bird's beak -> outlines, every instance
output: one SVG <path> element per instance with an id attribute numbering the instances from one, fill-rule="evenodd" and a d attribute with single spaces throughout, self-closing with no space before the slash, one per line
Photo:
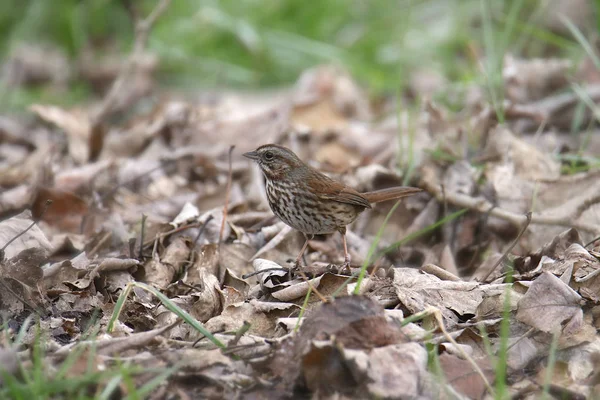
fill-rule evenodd
<path id="1" fill-rule="evenodd" d="M 253 151 L 245 153 L 244 152 L 243 156 L 252 160 L 257 160 L 259 159 L 259 155 L 256 151 Z"/>

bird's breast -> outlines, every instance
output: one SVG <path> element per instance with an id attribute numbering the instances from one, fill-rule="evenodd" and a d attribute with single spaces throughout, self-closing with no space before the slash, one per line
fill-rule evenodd
<path id="1" fill-rule="evenodd" d="M 334 232 L 355 221 L 364 208 L 359 206 L 320 198 L 305 187 L 284 181 L 283 182 L 267 180 L 266 187 L 267 198 L 273 213 L 285 223 L 295 229 L 307 234 L 325 234 Z"/>

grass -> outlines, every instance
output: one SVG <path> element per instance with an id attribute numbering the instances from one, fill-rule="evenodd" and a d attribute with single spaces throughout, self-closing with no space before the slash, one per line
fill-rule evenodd
<path id="1" fill-rule="evenodd" d="M 552 336 L 552 339 L 548 354 L 546 369 L 544 377 L 543 386 L 543 390 L 542 399 L 549 399 L 553 397 L 549 393 L 550 385 L 552 384 L 555 365 L 556 365 L 558 348 L 558 343 L 560 334 L 555 332 Z"/>
<path id="2" fill-rule="evenodd" d="M 50 354 L 46 354 L 45 344 L 48 340 L 38 325 L 34 342 L 31 348 L 31 361 L 29 366 L 21 365 L 17 375 L 2 374 L 3 385 L 0 385 L 0 399 L 8 399 L 25 400 L 54 398 L 83 399 L 109 399 L 114 397 L 118 388 L 124 388 L 125 399 L 141 399 L 147 396 L 177 370 L 177 366 L 152 370 L 124 362 L 118 362 L 105 370 L 97 368 L 96 349 L 93 343 L 98 331 L 98 326 L 91 326 L 86 334 L 82 335 L 81 341 L 91 341 L 92 345 L 75 345 L 63 361 L 52 363 Z M 134 287 L 138 287 L 156 296 L 166 308 L 173 312 L 201 333 L 217 347 L 224 348 L 225 344 L 218 340 L 195 319 L 155 288 L 139 282 L 134 282 L 129 284 L 119 297 L 115 305 L 114 311 L 107 328 L 108 333 L 112 330 L 128 296 Z M 17 334 L 11 335 L 5 325 L 1 330 L 6 336 L 4 341 L 12 348 L 16 349 L 23 344 L 24 339 L 31 326 L 33 318 L 29 317 L 23 324 Z M 141 385 L 136 384 L 135 376 L 142 374 L 153 373 L 153 378 Z"/>
<path id="3" fill-rule="evenodd" d="M 322 63 L 336 63 L 345 67 L 373 93 L 396 93 L 409 85 L 412 71 L 424 69 L 436 71 L 459 86 L 486 79 L 491 98 L 500 114 L 503 96 L 501 81 L 502 56 L 508 49 L 521 53 L 559 43 L 561 49 L 572 49 L 576 41 L 561 38 L 531 23 L 537 0 L 513 0 L 501 2 L 486 0 L 413 0 L 368 2 L 361 0 L 325 0 L 309 7 L 298 1 L 263 0 L 259 3 L 251 0 L 174 1 L 155 26 L 148 47 L 162 60 L 158 77 L 163 84 L 180 88 L 227 87 L 253 88 L 291 84 L 306 69 Z M 133 35 L 131 22 L 122 2 L 103 0 L 58 0 L 51 2 L 7 0 L 0 5 L 0 55 L 7 55 L 22 42 L 40 43 L 41 39 L 59 48 L 71 59 L 76 59 L 83 49 L 92 48 L 97 54 L 129 51 Z M 86 82 L 78 82 L 66 93 L 54 93 L 34 88 L 16 91 L 0 105 L 6 107 L 23 107 L 36 99 L 48 102 L 75 104 L 91 94 Z M 473 50 L 480 48 L 488 55 L 483 74 Z M 134 2 L 145 15 L 153 8 L 155 0 Z"/>
<path id="4" fill-rule="evenodd" d="M 502 60 L 505 53 L 540 55 L 551 46 L 574 60 L 587 54 L 600 69 L 599 57 L 582 32 L 568 20 L 563 21 L 572 34 L 572 38 L 561 37 L 533 23 L 541 2 L 534 0 L 404 0 L 396 1 L 324 0 L 309 6 L 299 1 L 264 0 L 260 2 L 248 0 L 176 0 L 159 21 L 151 35 L 149 47 L 161 60 L 159 79 L 163 84 L 179 88 L 191 88 L 231 86 L 245 88 L 286 85 L 294 82 L 302 71 L 317 64 L 334 62 L 348 68 L 352 75 L 376 94 L 401 94 L 409 84 L 411 72 L 423 68 L 441 73 L 458 89 L 474 83 L 485 84 L 500 122 L 503 118 Z M 74 61 L 85 48 L 93 47 L 96 53 L 128 52 L 133 36 L 131 21 L 122 2 L 105 0 L 20 0 L 0 1 L 0 55 L 6 58 L 21 42 L 39 43 L 40 38 L 61 50 Z M 0 398 L 28 399 L 50 397 L 88 398 L 91 383 L 102 383 L 100 398 L 108 398 L 121 383 L 130 389 L 131 398 L 139 398 L 150 391 L 169 371 L 159 371 L 156 379 L 137 389 L 133 386 L 134 366 L 122 364 L 101 373 L 90 370 L 79 378 L 69 378 L 63 373 L 74 359 L 65 359 L 61 380 L 51 379 L 44 363 L 45 356 L 41 334 L 32 353 L 32 368 L 21 371 L 23 378 L 6 377 L 6 385 L 0 389 Z M 75 80 L 64 94 L 45 87 L 0 90 L 0 110 L 21 109 L 34 102 L 76 105 L 90 97 L 92 92 L 85 82 Z M 506 393 L 506 357 L 509 303 L 506 303 L 500 334 L 500 346 L 496 368 L 496 398 L 504 398 Z M 385 253 L 463 214 L 464 209 L 384 249 Z M 576 155 L 566 169 L 571 173 L 597 165 L 600 161 Z M 598 108 L 580 86 L 572 87 L 581 100 L 580 114 L 586 106 L 600 119 Z M 358 293 L 368 264 L 374 256 L 383 229 L 383 225 L 370 250 L 355 289 Z M 413 161 L 411 140 L 400 165 L 410 171 Z M 184 314 L 178 314 L 220 347 L 225 346 Z M 432 157 L 455 162 L 454 157 L 440 150 L 432 152 Z M 155 0 L 141 0 L 137 3 L 145 14 L 152 8 Z M 129 291 L 125 291 L 116 307 L 114 323 Z M 590 132 L 581 124 L 573 124 L 573 133 Z M 479 50 L 487 56 L 482 66 L 473 52 Z M 22 329 L 12 341 L 17 346 L 25 336 Z M 446 100 L 457 112 L 463 105 Z M 168 308 L 170 301 L 153 292 Z"/>
<path id="5" fill-rule="evenodd" d="M 159 290 L 149 285 L 139 282 L 133 282 L 129 283 L 121 293 L 117 301 L 111 318 L 107 327 L 107 332 L 112 332 L 116 321 L 123 309 L 126 301 L 134 286 L 140 288 L 152 294 L 160 300 L 165 307 L 191 326 L 215 345 L 219 348 L 224 348 L 227 346 L 219 340 L 207 330 L 206 330 L 202 324 L 170 299 Z"/>
<path id="6" fill-rule="evenodd" d="M 126 363 L 119 363 L 105 370 L 97 369 L 96 350 L 94 346 L 75 346 L 65 359 L 59 362 L 50 362 L 51 356 L 46 352 L 45 345 L 48 339 L 37 324 L 36 328 L 36 336 L 32 347 L 29 366 L 20 365 L 18 373 L 14 375 L 2 374 L 3 385 L 0 385 L 0 398 L 4 399 L 25 400 L 56 398 L 81 399 L 112 399 L 118 392 L 119 384 L 128 389 L 122 398 L 131 399 L 137 399 L 144 398 L 174 372 L 175 368 L 158 369 L 154 370 L 139 367 Z M 0 331 L 5 334 L 5 342 L 15 349 L 22 345 L 27 332 L 32 328 L 33 318 L 29 317 L 23 324 L 17 334 L 11 335 L 5 324 Z M 154 377 L 139 387 L 134 386 L 134 377 L 142 373 L 146 374 L 151 373 Z M 98 330 L 93 326 L 83 338 L 87 339 L 94 338 Z"/>
<path id="7" fill-rule="evenodd" d="M 91 325 L 82 336 L 79 341 L 91 341 L 91 345 L 75 345 L 61 362 L 51 362 L 51 355 L 46 353 L 45 344 L 48 340 L 38 324 L 35 339 L 31 348 L 31 359 L 29 367 L 21 364 L 18 373 L 14 375 L 2 374 L 3 385 L 0 385 L 0 399 L 24 399 L 25 400 L 53 398 L 86 399 L 109 399 L 114 397 L 118 388 L 125 388 L 125 399 L 141 399 L 147 396 L 177 370 L 177 366 L 155 369 L 142 368 L 125 362 L 118 362 L 105 370 L 97 368 L 97 356 L 94 340 L 98 332 L 98 325 Z M 224 344 L 217 339 L 196 320 L 156 289 L 143 283 L 133 282 L 123 291 L 118 299 L 107 330 L 111 331 L 133 287 L 138 287 L 155 295 L 165 307 L 173 312 L 201 333 L 218 347 L 225 348 Z M 29 317 L 16 334 L 11 334 L 6 325 L 0 328 L 0 333 L 5 333 L 4 343 L 8 343 L 10 348 L 16 349 L 23 345 L 24 339 L 31 327 L 33 318 Z M 142 373 L 153 373 L 153 378 L 141 385 L 136 384 L 135 377 Z"/>
<path id="8" fill-rule="evenodd" d="M 370 247 L 367 255 L 364 261 L 357 279 L 356 285 L 354 290 L 354 294 L 356 295 L 360 294 L 360 287 L 366 275 L 366 272 L 377 249 L 378 244 L 381 239 L 384 230 L 389 220 L 401 202 L 399 199 L 390 210 L 387 214 L 381 226 L 378 231 L 374 240 Z"/>
<path id="9" fill-rule="evenodd" d="M 508 351 L 510 332 L 511 304 L 510 302 L 512 278 L 512 272 L 509 270 L 505 280 L 510 285 L 506 287 L 502 315 L 502 319 L 500 323 L 500 338 L 498 351 L 496 355 L 495 370 L 496 382 L 495 386 L 496 392 L 496 399 L 499 400 L 510 398 L 509 390 L 507 381 L 508 365 Z"/>

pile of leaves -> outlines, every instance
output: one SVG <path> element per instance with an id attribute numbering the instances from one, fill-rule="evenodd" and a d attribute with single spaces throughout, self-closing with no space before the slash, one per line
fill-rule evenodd
<path id="1" fill-rule="evenodd" d="M 36 394 L 104 397 L 134 395 L 159 399 L 177 395 L 183 398 L 476 398 L 538 398 L 542 393 L 572 399 L 600 397 L 600 306 L 600 250 L 595 246 L 600 229 L 600 181 L 593 157 L 599 146 L 594 109 L 580 105 L 599 100 L 598 77 L 588 59 L 575 68 L 568 60 L 505 58 L 503 74 L 506 99 L 500 110 L 487 102 L 484 88 L 473 84 L 460 114 L 425 99 L 416 112 L 402 111 L 414 98 L 383 98 L 375 103 L 341 67 L 322 66 L 305 72 L 293 88 L 264 93 L 210 92 L 194 99 L 173 93 L 153 97 L 152 65 L 140 63 L 138 50 L 112 78 L 101 101 L 68 109 L 49 104 L 32 104 L 26 117 L 0 116 L 0 306 L 2 321 L 0 344 L 0 394 L 7 396 L 26 389 Z M 240 155 L 268 142 L 283 144 L 316 167 L 362 192 L 409 183 L 425 191 L 398 204 L 381 204 L 366 212 L 349 228 L 348 243 L 353 262 L 350 271 L 338 271 L 343 255 L 340 235 L 319 236 L 311 240 L 300 270 L 291 264 L 303 243 L 303 236 L 276 219 L 267 205 L 262 174 Z M 569 133 L 574 124 L 590 126 L 588 135 L 575 136 Z M 70 382 L 68 388 L 38 382 Z"/>

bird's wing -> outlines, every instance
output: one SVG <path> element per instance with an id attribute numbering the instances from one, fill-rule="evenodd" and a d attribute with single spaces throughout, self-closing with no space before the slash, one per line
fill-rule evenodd
<path id="1" fill-rule="evenodd" d="M 371 208 L 369 201 L 357 191 L 320 173 L 319 177 L 307 180 L 306 184 L 314 193 L 318 193 L 318 197 L 321 199 L 332 200 L 342 203 L 351 204 L 367 208 Z"/>

